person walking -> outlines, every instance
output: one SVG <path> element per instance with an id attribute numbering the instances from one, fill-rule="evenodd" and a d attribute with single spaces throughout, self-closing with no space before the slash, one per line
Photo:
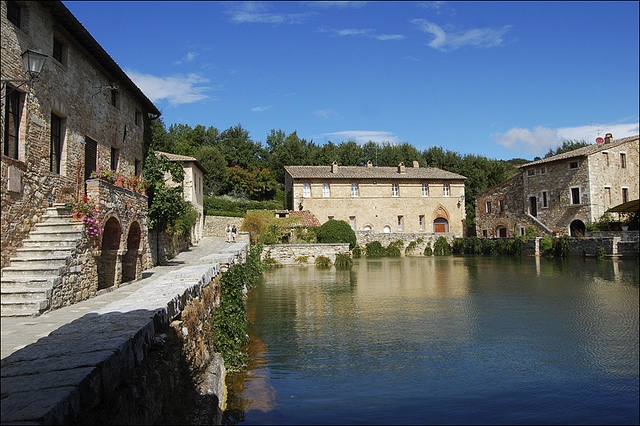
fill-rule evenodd
<path id="1" fill-rule="evenodd" d="M 234 243 L 236 242 L 237 230 L 235 225 L 233 225 L 231 230 L 232 240 Z"/>
<path id="2" fill-rule="evenodd" d="M 228 224 L 227 224 L 225 229 L 226 237 L 226 242 L 230 243 L 231 241 L 231 226 Z"/>

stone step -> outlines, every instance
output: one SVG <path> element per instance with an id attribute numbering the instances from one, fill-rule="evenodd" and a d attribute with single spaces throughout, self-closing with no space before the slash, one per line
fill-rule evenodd
<path id="1" fill-rule="evenodd" d="M 82 238 L 82 231 L 72 230 L 60 230 L 56 232 L 43 232 L 38 230 L 30 232 L 28 240 L 32 241 L 45 242 L 56 241 L 79 240 Z"/>
<path id="2" fill-rule="evenodd" d="M 53 257 L 70 256 L 74 254 L 76 245 L 62 246 L 55 246 L 38 244 L 31 246 L 18 248 L 14 257 L 11 258 L 12 260 L 18 258 L 33 258 L 40 259 L 46 257 Z"/>
<path id="3" fill-rule="evenodd" d="M 49 219 L 44 222 L 36 224 L 33 232 L 41 233 L 46 232 L 56 233 L 77 232 L 82 232 L 84 228 L 83 223 L 79 222 L 75 222 L 71 223 L 67 221 L 66 222 L 59 219 Z"/>
<path id="4" fill-rule="evenodd" d="M 14 266 L 18 267 L 22 266 L 52 268 L 66 265 L 68 260 L 72 256 L 66 252 L 64 255 L 53 256 L 53 255 L 38 257 L 31 256 L 20 257 L 18 256 L 10 258 L 10 266 Z"/>
<path id="5" fill-rule="evenodd" d="M 51 289 L 61 282 L 61 277 L 47 277 L 25 276 L 9 278 L 2 277 L 2 290 L 8 290 L 6 291 L 17 290 L 26 288 L 41 289 Z"/>
<path id="6" fill-rule="evenodd" d="M 45 218 L 45 222 L 40 222 L 35 225 L 37 227 L 46 224 L 68 225 L 71 226 L 83 225 L 82 221 L 72 221 L 72 215 L 67 215 L 65 216 L 53 216 Z"/>
<path id="7" fill-rule="evenodd" d="M 66 271 L 66 265 L 58 266 L 60 265 L 52 266 L 39 266 L 22 265 L 18 266 L 9 266 L 2 269 L 2 280 L 9 279 L 13 279 L 17 277 L 30 277 L 34 276 L 39 277 L 54 277 L 59 276 Z"/>
<path id="8" fill-rule="evenodd" d="M 49 300 L 52 293 L 52 288 L 30 288 L 26 287 L 20 288 L 6 288 L 2 287 L 1 291 L 2 303 L 20 303 L 24 301 L 29 302 L 36 300 Z"/>
<path id="9" fill-rule="evenodd" d="M 44 248 L 46 247 L 58 249 L 75 249 L 82 238 L 53 239 L 48 240 L 43 238 L 40 240 L 24 239 L 22 248 L 29 248 L 27 249 L 36 248 Z"/>
<path id="10" fill-rule="evenodd" d="M 34 317 L 39 315 L 49 308 L 49 300 L 37 300 L 25 302 L 26 301 L 5 301 L 3 296 L 0 309 L 1 317 Z"/>

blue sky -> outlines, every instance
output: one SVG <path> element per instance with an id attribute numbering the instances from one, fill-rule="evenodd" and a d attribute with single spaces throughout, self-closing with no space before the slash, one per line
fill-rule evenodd
<path id="1" fill-rule="evenodd" d="M 263 142 L 273 128 L 322 144 L 349 140 L 399 143 L 408 142 L 421 151 L 434 145 L 463 154 L 475 154 L 497 159 L 540 157 L 566 139 L 592 141 L 610 131 L 615 139 L 639 134 L 639 2 L 268 2 L 140 1 L 103 2 L 63 1 L 66 6 L 162 112 L 163 123 L 213 126 L 221 131 L 240 124 L 256 142 Z"/>

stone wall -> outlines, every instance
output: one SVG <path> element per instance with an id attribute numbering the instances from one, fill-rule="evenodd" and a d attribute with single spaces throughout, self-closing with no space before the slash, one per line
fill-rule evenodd
<path id="1" fill-rule="evenodd" d="M 311 265 L 315 264 L 315 260 L 320 256 L 328 257 L 333 264 L 338 254 L 350 254 L 349 244 L 282 244 L 278 245 L 264 245 L 260 260 L 267 258 L 271 258 L 282 265 L 292 265 L 301 264 L 295 260 L 306 256 L 306 263 L 302 261 L 302 264 L 307 264 Z"/>
<path id="2" fill-rule="evenodd" d="M 235 225 L 238 231 L 237 239 L 236 240 L 240 242 L 250 242 L 250 234 L 247 232 L 240 232 L 240 227 L 244 221 L 243 217 L 210 216 L 205 216 L 204 225 L 204 229 L 203 236 L 226 238 L 225 231 L 227 224 L 232 226 Z"/>
<path id="3" fill-rule="evenodd" d="M 405 248 L 413 242 L 414 248 L 406 255 L 422 255 L 428 244 L 432 249 L 438 238 L 445 237 L 450 245 L 457 236 L 452 233 L 427 233 L 421 232 L 378 233 L 371 231 L 356 231 L 357 243 L 359 247 L 364 248 L 370 243 L 374 241 L 380 242 L 382 246 L 386 247 L 391 243 L 399 240 L 403 242 Z M 404 249 L 400 254 L 405 255 Z"/>

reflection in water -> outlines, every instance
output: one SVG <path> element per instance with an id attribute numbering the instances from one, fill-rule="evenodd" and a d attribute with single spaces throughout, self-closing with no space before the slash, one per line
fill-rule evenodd
<path id="1" fill-rule="evenodd" d="M 235 410 L 229 421 L 253 424 L 436 423 L 638 423 L 638 262 L 557 259 L 466 257 L 433 257 L 357 260 L 351 270 L 291 267 L 266 270 L 261 283 L 246 304 L 251 322 L 251 364 L 245 376 L 236 376 L 229 406 Z"/>

